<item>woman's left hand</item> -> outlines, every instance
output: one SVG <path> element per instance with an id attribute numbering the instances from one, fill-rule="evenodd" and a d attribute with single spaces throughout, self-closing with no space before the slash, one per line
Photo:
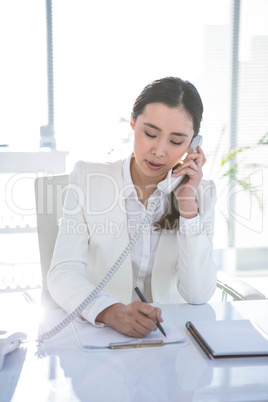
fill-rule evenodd
<path id="1" fill-rule="evenodd" d="M 173 171 L 172 177 L 178 177 L 182 175 L 186 176 L 179 186 L 174 190 L 174 194 L 177 200 L 180 213 L 180 216 L 190 219 L 198 215 L 198 206 L 195 200 L 196 193 L 203 176 L 202 168 L 206 162 L 206 158 L 200 146 L 198 146 L 196 153 L 189 153 L 186 157 L 181 165 Z"/>

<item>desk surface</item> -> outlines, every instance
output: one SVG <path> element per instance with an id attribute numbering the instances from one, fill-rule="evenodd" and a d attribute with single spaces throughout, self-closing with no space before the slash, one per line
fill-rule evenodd
<path id="1" fill-rule="evenodd" d="M 6 356 L 3 368 L 0 372 L 0 402 L 15 401 L 101 401 L 110 402 L 155 401 L 163 402 L 214 401 L 268 401 L 268 358 L 255 358 L 225 359 L 211 362 L 187 332 L 187 346 L 174 345 L 145 349 L 96 351 L 87 353 L 79 349 L 75 341 L 67 346 L 62 342 L 51 342 L 37 352 L 35 343 L 28 343 L 21 349 Z M 268 300 L 239 302 L 213 303 L 196 306 L 186 304 L 161 306 L 163 310 L 181 331 L 185 331 L 185 322 L 189 320 L 210 320 L 250 318 L 265 326 L 268 332 Z M 38 323 L 41 312 L 40 306 L 32 306 L 27 303 L 21 293 L 0 294 L 1 310 L 0 315 L 1 329 L 10 329 L 11 323 L 14 329 L 27 332 L 29 337 L 36 338 L 38 329 Z M 50 316 L 45 314 L 44 319 Z"/>

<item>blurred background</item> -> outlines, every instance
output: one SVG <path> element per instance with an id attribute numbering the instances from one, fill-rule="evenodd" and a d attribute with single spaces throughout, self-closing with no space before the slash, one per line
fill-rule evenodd
<path id="1" fill-rule="evenodd" d="M 2 0 L 0 4 L 0 34 L 1 38 L 0 97 L 1 116 L 0 131 L 0 292 L 41 287 L 41 274 L 36 225 L 34 186 L 35 178 L 44 175 L 69 173 L 77 160 L 112 161 L 129 155 L 132 148 L 132 136 L 129 120 L 134 100 L 146 84 L 158 78 L 174 75 L 191 81 L 200 92 L 204 105 L 204 114 L 201 131 L 204 138 L 203 147 L 208 161 L 204 168 L 204 178 L 215 180 L 218 193 L 214 246 L 218 269 L 242 277 L 268 296 L 268 161 L 268 0 L 137 0 L 133 2 L 123 0 L 93 2 L 86 0 Z"/>

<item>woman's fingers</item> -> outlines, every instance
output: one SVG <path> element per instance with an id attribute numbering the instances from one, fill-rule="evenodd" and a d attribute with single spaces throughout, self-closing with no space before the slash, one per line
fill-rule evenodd
<path id="1" fill-rule="evenodd" d="M 149 304 L 137 301 L 135 301 L 128 305 L 124 305 L 120 303 L 117 303 L 107 308 L 102 312 L 101 312 L 97 318 L 97 320 L 111 326 L 119 332 L 129 336 L 143 338 L 151 332 L 157 330 L 156 321 L 162 322 L 161 314 L 161 310 L 152 306 Z"/>
<path id="2" fill-rule="evenodd" d="M 145 336 L 146 335 L 152 331 L 155 331 L 157 328 L 156 324 L 157 320 L 157 316 L 156 311 L 154 307 L 148 304 L 141 302 L 133 302 L 128 306 L 132 313 L 134 318 L 133 322 L 136 330 Z"/>
<path id="3" fill-rule="evenodd" d="M 200 146 L 198 146 L 197 151 L 198 152 L 188 154 L 186 158 L 185 157 L 185 162 L 187 162 L 189 160 L 193 160 L 199 168 L 202 168 L 206 162 L 206 158 L 202 149 Z"/>
<path id="4" fill-rule="evenodd" d="M 202 165 L 203 167 L 204 165 L 205 164 L 207 160 L 205 155 L 201 147 L 199 146 L 197 147 L 197 151 L 196 155 L 201 155 L 201 159 Z"/>
<path id="5" fill-rule="evenodd" d="M 184 162 L 181 166 L 174 170 L 172 176 L 175 177 L 186 174 L 189 175 L 189 173 L 192 173 L 188 170 L 191 169 L 192 171 L 199 172 L 200 170 L 200 169 L 194 160 L 190 159 L 190 160 Z"/>
<path id="6" fill-rule="evenodd" d="M 182 174 L 186 174 L 186 169 L 189 167 L 195 170 L 199 169 L 203 169 L 202 168 L 206 162 L 206 158 L 201 148 L 199 147 L 197 148 L 198 152 L 196 153 L 192 153 L 187 155 L 183 162 L 175 169 L 174 169 L 172 173 L 173 177 L 176 177 Z"/>

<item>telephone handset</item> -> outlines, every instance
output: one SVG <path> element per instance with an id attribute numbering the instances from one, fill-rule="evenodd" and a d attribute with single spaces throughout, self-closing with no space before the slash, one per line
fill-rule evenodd
<path id="1" fill-rule="evenodd" d="M 158 189 L 164 194 L 170 194 L 181 182 L 184 179 L 185 175 L 183 175 L 176 178 L 175 178 L 171 176 L 159 183 L 158 184 Z M 203 138 L 201 135 L 196 135 L 198 136 L 194 137 L 187 151 L 187 153 L 197 152 L 197 148 L 198 146 L 202 146 Z"/>
<path id="2" fill-rule="evenodd" d="M 120 267 L 128 255 L 130 253 L 145 227 L 150 223 L 152 217 L 160 204 L 160 197 L 150 203 L 150 205 L 144 218 L 138 227 L 135 233 L 128 244 L 122 252 L 114 264 L 110 269 L 105 276 L 83 302 L 72 312 L 52 329 L 38 336 L 37 342 L 40 344 L 54 336 L 64 328 L 78 316 L 80 315 L 83 310 L 87 307 L 102 290 L 110 280 Z M 157 185 L 163 195 L 168 194 L 184 179 L 181 176 L 177 178 L 170 177 Z M 202 137 L 199 135 L 193 139 L 187 152 L 196 152 L 197 146 L 202 144 Z"/>

